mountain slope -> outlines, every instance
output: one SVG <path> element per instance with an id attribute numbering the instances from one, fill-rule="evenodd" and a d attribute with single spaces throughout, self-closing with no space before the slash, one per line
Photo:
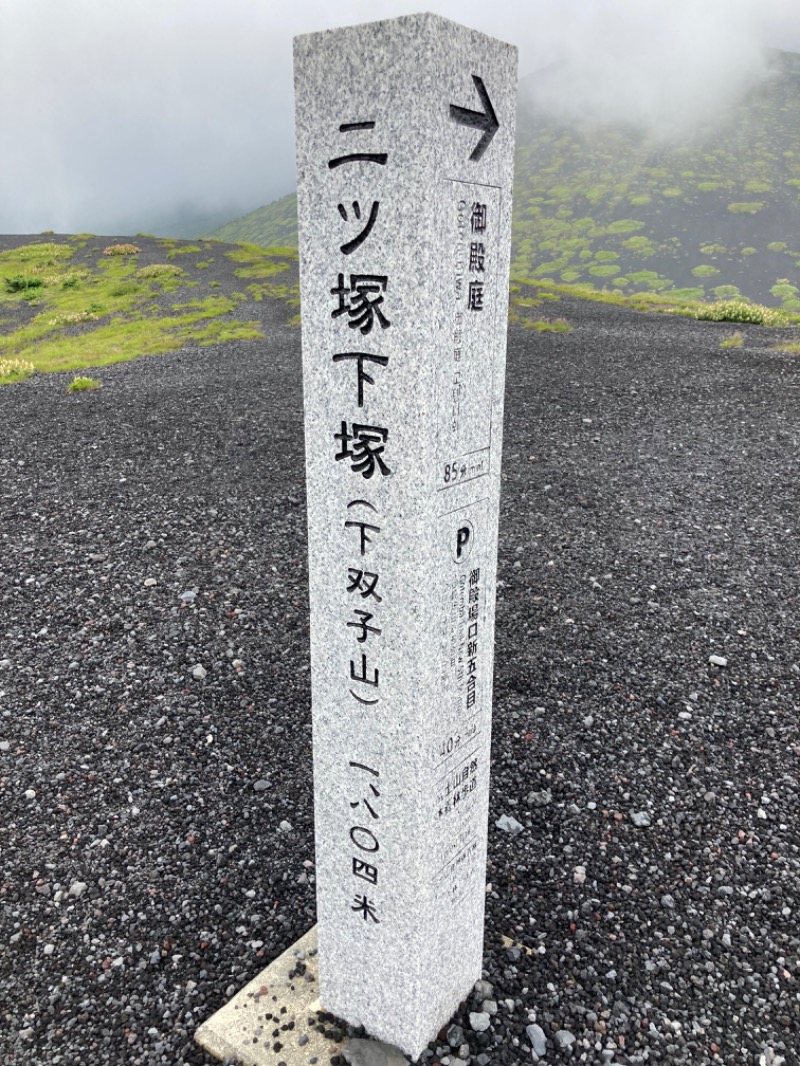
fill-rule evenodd
<path id="1" fill-rule="evenodd" d="M 515 179 L 512 272 L 518 276 L 634 292 L 680 292 L 698 299 L 728 298 L 738 295 L 794 311 L 800 310 L 800 85 L 800 54 L 775 53 L 772 76 L 734 104 L 716 126 L 699 129 L 681 143 L 667 143 L 625 127 L 559 124 L 537 107 L 537 77 L 521 83 Z M 291 194 L 217 230 L 214 236 L 229 241 L 244 240 L 265 245 L 297 245 L 296 200 Z"/>

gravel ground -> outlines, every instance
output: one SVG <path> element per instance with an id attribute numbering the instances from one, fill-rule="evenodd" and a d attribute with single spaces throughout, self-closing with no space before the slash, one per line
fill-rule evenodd
<path id="1" fill-rule="evenodd" d="M 769 350 L 776 334 L 745 326 L 745 348 L 720 351 L 725 327 L 565 300 L 553 308 L 574 326 L 571 334 L 539 334 L 511 327 L 501 534 L 485 979 L 426 1061 L 487 1064 L 531 1062 L 789 1064 L 800 1064 L 800 783 L 797 485 L 800 481 L 800 362 Z M 314 917 L 307 578 L 299 331 L 286 328 L 287 307 L 267 300 L 257 306 L 268 340 L 185 351 L 94 371 L 104 388 L 68 396 L 68 374 L 38 377 L 0 392 L 0 1062 L 26 1066 L 212 1063 L 192 1042 L 195 1027 L 309 927 Z M 494 826 L 504 814 L 522 826 L 515 835 Z"/>

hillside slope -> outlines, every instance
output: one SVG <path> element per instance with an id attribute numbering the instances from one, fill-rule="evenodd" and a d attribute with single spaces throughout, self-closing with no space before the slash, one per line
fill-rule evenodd
<path id="1" fill-rule="evenodd" d="M 516 276 L 592 285 L 628 293 L 681 291 L 700 300 L 742 295 L 773 306 L 800 311 L 800 101 L 800 54 L 775 53 L 772 77 L 735 102 L 721 121 L 678 144 L 663 143 L 625 126 L 567 126 L 554 121 L 536 107 L 537 78 L 521 83 L 515 180 L 512 268 Z M 218 239 L 297 247 L 296 197 L 290 194 L 215 231 Z"/>

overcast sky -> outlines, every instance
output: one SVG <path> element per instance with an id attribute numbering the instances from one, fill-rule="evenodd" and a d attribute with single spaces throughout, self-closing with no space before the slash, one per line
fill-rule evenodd
<path id="1" fill-rule="evenodd" d="M 301 32 L 431 10 L 519 45 L 521 75 L 558 62 L 559 75 L 547 83 L 547 104 L 569 115 L 588 113 L 660 127 L 715 109 L 764 74 L 763 47 L 800 51 L 800 0 L 467 0 L 336 0 L 45 0 L 0 0 L 0 233 L 79 232 L 118 234 L 162 230 L 176 214 L 228 220 L 294 189 L 292 37 Z"/>

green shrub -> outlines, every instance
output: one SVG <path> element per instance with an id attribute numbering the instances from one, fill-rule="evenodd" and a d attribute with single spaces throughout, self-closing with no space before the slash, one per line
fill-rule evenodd
<path id="1" fill-rule="evenodd" d="M 29 361 L 23 359 L 14 358 L 10 359 L 0 359 L 0 384 L 8 384 L 24 380 L 32 375 L 35 369 L 33 364 Z"/>
<path id="2" fill-rule="evenodd" d="M 740 290 L 736 285 L 724 284 L 712 288 L 712 292 L 717 301 L 726 300 L 733 300 L 741 296 Z"/>
<path id="3" fill-rule="evenodd" d="M 767 249 L 773 252 L 781 252 L 786 251 L 788 245 L 784 242 L 771 242 L 767 244 Z"/>
<path id="4" fill-rule="evenodd" d="M 786 318 L 782 311 L 774 309 L 761 305 L 748 303 L 741 300 L 735 301 L 719 301 L 699 308 L 694 315 L 699 320 L 739 322 L 772 326 L 778 326 L 786 324 Z"/>
<path id="5" fill-rule="evenodd" d="M 93 390 L 101 387 L 101 383 L 99 380 L 89 377 L 80 376 L 73 379 L 68 388 L 68 392 L 75 392 Z"/>
<path id="6" fill-rule="evenodd" d="M 181 276 L 184 272 L 177 266 L 170 264 L 152 264 L 141 268 L 136 271 L 134 277 L 142 279 L 152 279 L 164 277 L 176 277 Z"/>
<path id="7" fill-rule="evenodd" d="M 130 243 L 124 243 L 107 246 L 103 251 L 103 256 L 125 256 L 137 254 L 142 250 L 137 246 Z"/>
<path id="8" fill-rule="evenodd" d="M 42 278 L 38 277 L 30 277 L 19 274 L 4 278 L 4 287 L 8 293 L 18 293 L 41 289 L 44 283 Z"/>
<path id="9" fill-rule="evenodd" d="M 571 332 L 572 328 L 566 320 L 562 318 L 554 319 L 545 319 L 536 320 L 524 319 L 521 324 L 524 328 L 531 329 L 538 332 Z"/>
<path id="10" fill-rule="evenodd" d="M 691 271 L 694 276 L 699 277 L 713 276 L 719 274 L 719 270 L 716 268 L 708 264 L 702 264 L 692 269 Z"/>
<path id="11" fill-rule="evenodd" d="M 725 349 L 742 347 L 744 343 L 744 336 L 739 330 L 726 336 L 720 343 L 720 348 Z"/>
<path id="12" fill-rule="evenodd" d="M 743 213 L 754 214 L 760 212 L 766 206 L 764 202 L 758 201 L 756 202 L 744 202 L 732 203 L 728 205 L 728 211 L 732 213 Z"/>

